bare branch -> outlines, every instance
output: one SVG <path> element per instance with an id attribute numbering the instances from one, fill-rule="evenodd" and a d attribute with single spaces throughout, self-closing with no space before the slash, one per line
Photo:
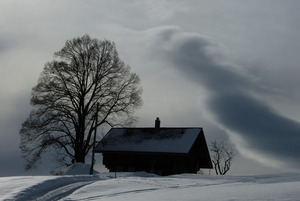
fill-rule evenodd
<path id="1" fill-rule="evenodd" d="M 222 141 L 221 142 L 217 142 L 215 139 L 211 144 L 210 150 L 212 153 L 212 163 L 214 164 L 214 168 L 217 175 L 224 175 L 229 171 L 231 166 L 231 162 L 233 159 L 235 155 L 235 154 L 232 148 L 230 147 Z"/>

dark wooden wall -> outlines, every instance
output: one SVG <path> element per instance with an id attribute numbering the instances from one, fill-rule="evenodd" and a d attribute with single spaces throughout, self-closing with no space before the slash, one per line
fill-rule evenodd
<path id="1" fill-rule="evenodd" d="M 157 174 L 162 176 L 175 174 L 186 173 L 197 173 L 201 165 L 197 164 L 197 160 L 194 156 L 187 154 L 183 155 L 183 154 L 179 155 L 173 154 L 153 154 L 145 153 L 147 154 L 137 153 L 103 153 L 103 164 L 112 172 L 124 172 L 143 171 Z"/>
<path id="2" fill-rule="evenodd" d="M 190 150 L 188 154 L 166 153 L 155 153 L 133 152 L 103 152 L 103 165 L 111 172 L 132 172 L 143 171 L 157 174 L 162 176 L 175 174 L 186 173 L 196 173 L 202 168 L 212 168 L 212 165 L 207 145 L 204 137 L 203 130 L 202 133 L 198 136 Z"/>

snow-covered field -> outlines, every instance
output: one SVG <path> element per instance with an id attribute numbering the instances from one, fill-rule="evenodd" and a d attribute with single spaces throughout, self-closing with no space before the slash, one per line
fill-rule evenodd
<path id="1" fill-rule="evenodd" d="M 0 194 L 1 200 L 17 200 L 21 201 L 30 200 L 62 200 L 66 201 L 77 200 L 102 200 L 109 201 L 118 200 L 127 201 L 166 200 L 177 201 L 193 200 L 216 201 L 220 200 L 224 201 L 245 200 L 268 200 L 293 201 L 300 200 L 300 173 L 295 173 L 283 174 L 244 176 L 222 176 L 202 175 L 186 174 L 162 177 L 144 173 L 118 173 L 116 179 L 114 173 L 102 173 L 92 176 L 49 176 L 17 177 L 4 177 L 0 178 Z"/>

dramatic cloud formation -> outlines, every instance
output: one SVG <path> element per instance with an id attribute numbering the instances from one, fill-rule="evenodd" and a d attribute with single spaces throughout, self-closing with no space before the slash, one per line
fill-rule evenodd
<path id="1" fill-rule="evenodd" d="M 263 101 L 254 96 L 263 93 L 263 89 L 254 82 L 247 76 L 241 73 L 238 68 L 225 63 L 220 55 L 216 54 L 217 46 L 209 41 L 208 39 L 196 34 L 185 33 L 177 29 L 162 29 L 158 33 L 158 39 L 156 47 L 161 46 L 157 56 L 170 62 L 171 66 L 179 70 L 192 80 L 197 83 L 208 92 L 205 103 L 208 112 L 213 114 L 217 123 L 221 125 L 225 128 L 237 134 L 243 141 L 245 147 L 239 146 L 241 150 L 245 148 L 254 153 L 260 154 L 261 156 L 257 155 L 258 159 L 262 157 L 262 161 L 269 162 L 269 158 L 277 161 L 285 162 L 287 166 L 293 164 L 294 168 L 300 168 L 299 154 L 300 152 L 300 124 L 279 114 L 275 111 Z"/>
<path id="2" fill-rule="evenodd" d="M 94 38 L 111 40 L 115 42 L 121 59 L 140 75 L 143 88 L 143 107 L 138 113 L 140 120 L 137 126 L 153 126 L 157 115 L 162 121 L 162 126 L 200 126 L 204 128 L 208 143 L 217 138 L 233 144 L 239 151 L 233 166 L 232 173 L 257 173 L 277 171 L 269 165 L 299 168 L 299 142 L 300 96 L 299 89 L 300 59 L 299 54 L 300 50 L 299 1 L 259 0 L 244 1 L 236 0 L 223 1 L 191 0 L 187 1 L 177 0 L 148 1 L 132 0 L 89 0 L 85 1 L 77 0 L 0 0 L 0 7 L 0 94 L 0 158 L 1 162 L 0 175 L 16 175 L 24 174 L 19 144 L 19 129 L 32 108 L 29 104 L 31 89 L 36 83 L 45 63 L 53 59 L 53 53 L 63 47 L 66 40 L 87 34 Z M 46 163 L 38 172 L 46 173 L 56 165 L 46 157 Z M 255 161 L 267 164 L 266 168 Z M 284 167 L 278 171 L 287 171 Z"/>

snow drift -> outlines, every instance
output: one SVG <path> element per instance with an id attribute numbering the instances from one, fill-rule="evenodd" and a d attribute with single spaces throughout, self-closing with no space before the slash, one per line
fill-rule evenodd
<path id="1" fill-rule="evenodd" d="M 124 201 L 128 200 L 133 201 L 137 200 L 142 201 L 164 200 L 165 201 L 199 200 L 230 201 L 237 200 L 242 201 L 269 200 L 292 201 L 300 200 L 300 173 L 244 176 L 216 176 L 188 174 L 177 175 L 162 177 L 144 173 L 117 173 L 117 178 L 114 177 L 114 173 L 103 173 L 93 176 L 75 176 L 11 177 L 6 177 L 0 178 L 0 196 L 2 200 L 13 200 L 17 201 L 34 200 L 60 200 L 65 201 L 88 200 L 94 201 L 99 200 L 111 201 L 120 200 Z"/>

